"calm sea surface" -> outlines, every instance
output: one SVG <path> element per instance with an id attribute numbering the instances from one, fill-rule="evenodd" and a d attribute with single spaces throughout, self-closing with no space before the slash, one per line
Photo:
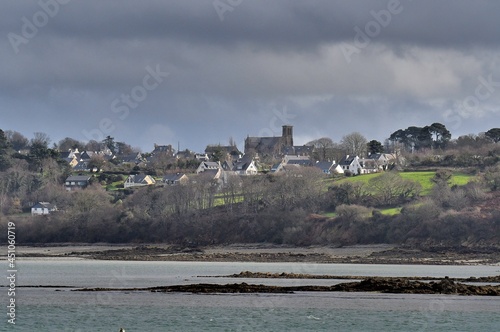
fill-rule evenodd
<path id="1" fill-rule="evenodd" d="M 156 262 L 96 261 L 73 259 L 23 259 L 18 261 L 17 286 L 54 286 L 49 288 L 18 288 L 16 293 L 17 313 L 16 327 L 8 324 L 6 318 L 0 324 L 0 331 L 118 331 L 122 326 L 128 331 L 383 331 L 500 331 L 500 299 L 496 297 L 475 297 L 440 295 L 415 295 L 356 293 L 316 293 L 302 292 L 294 294 L 240 294 L 218 295 L 169 294 L 143 292 L 75 292 L 60 286 L 129 288 L 205 282 L 214 283 L 246 282 L 279 285 L 334 284 L 346 280 L 294 280 L 214 278 L 213 276 L 230 274 L 248 270 L 256 272 L 285 272 L 319 274 L 373 276 L 441 276 L 459 277 L 500 275 L 500 266 L 434 266 L 262 263 Z M 3 307 L 7 304 L 7 287 L 1 287 Z"/>

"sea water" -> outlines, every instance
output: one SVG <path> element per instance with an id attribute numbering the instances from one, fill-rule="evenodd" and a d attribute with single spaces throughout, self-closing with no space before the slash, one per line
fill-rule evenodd
<path id="1" fill-rule="evenodd" d="M 294 294 L 211 294 L 155 293 L 140 291 L 76 292 L 66 286 L 78 288 L 91 287 L 130 288 L 205 282 L 214 283 L 242 282 L 275 285 L 298 285 L 317 284 L 326 285 L 346 281 L 342 280 L 257 279 L 213 278 L 243 271 L 300 273 L 337 275 L 424 276 L 476 277 L 500 274 L 500 266 L 439 266 L 270 263 L 153 262 L 98 261 L 74 259 L 23 259 L 18 261 L 16 326 L 9 325 L 6 318 L 0 324 L 0 331 L 118 331 L 122 327 L 128 331 L 368 331 L 500 331 L 500 299 L 496 297 L 441 295 L 359 293 L 334 293 L 298 292 Z M 7 294 L 7 287 L 1 287 L 0 292 Z M 38 285 L 51 286 L 47 288 L 29 287 Z"/>

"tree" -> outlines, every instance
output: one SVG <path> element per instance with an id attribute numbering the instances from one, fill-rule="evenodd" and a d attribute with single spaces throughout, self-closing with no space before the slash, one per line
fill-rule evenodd
<path id="1" fill-rule="evenodd" d="M 115 143 L 116 149 L 116 153 L 119 155 L 125 155 L 130 154 L 134 152 L 134 150 L 130 145 L 123 142 L 117 142 Z"/>
<path id="2" fill-rule="evenodd" d="M 441 169 L 437 171 L 431 180 L 432 182 L 438 185 L 442 184 L 448 186 L 450 182 L 453 175 L 453 172 L 450 170 L 445 169 Z"/>
<path id="3" fill-rule="evenodd" d="M 387 172 L 369 180 L 369 185 L 374 193 L 374 198 L 378 201 L 380 205 L 390 205 L 404 201 L 418 196 L 421 190 L 421 185 L 418 183 L 410 180 L 404 179 L 397 173 L 391 172 Z"/>
<path id="4" fill-rule="evenodd" d="M 95 167 L 98 171 L 102 169 L 106 162 L 103 156 L 99 154 L 94 154 L 93 156 L 92 154 L 90 161 L 89 160 L 88 166 L 91 170 Z"/>
<path id="5" fill-rule="evenodd" d="M 495 144 L 496 143 L 500 142 L 500 128 L 493 128 L 489 130 L 485 133 L 485 136 L 492 140 Z"/>
<path id="6" fill-rule="evenodd" d="M 113 137 L 112 137 L 108 135 L 102 142 L 113 154 L 116 154 L 117 147 Z"/>
<path id="7" fill-rule="evenodd" d="M 389 138 L 390 141 L 402 143 L 406 149 L 406 150 L 411 151 L 418 150 L 422 148 L 429 147 L 432 145 L 432 135 L 428 127 L 421 127 L 411 126 L 406 129 L 400 129 L 391 134 Z"/>
<path id="8" fill-rule="evenodd" d="M 340 144 L 342 148 L 346 154 L 364 157 L 367 151 L 367 139 L 363 135 L 358 132 L 354 132 L 344 136 L 341 141 Z"/>
<path id="9" fill-rule="evenodd" d="M 94 140 L 89 140 L 91 141 L 88 141 L 84 148 L 84 150 L 91 151 L 100 151 L 102 146 L 102 143 L 100 143 Z"/>
<path id="10" fill-rule="evenodd" d="M 84 144 L 81 142 L 75 139 L 68 137 L 65 138 L 59 141 L 58 146 L 59 151 L 67 151 L 71 149 L 79 149 L 80 151 L 84 150 Z"/>
<path id="11" fill-rule="evenodd" d="M 23 135 L 20 133 L 16 131 L 10 131 L 10 130 L 5 132 L 6 136 L 10 143 L 12 147 L 15 151 L 19 151 L 28 148 L 29 144 L 29 140 Z"/>
<path id="12" fill-rule="evenodd" d="M 371 141 L 367 143 L 367 148 L 369 153 L 371 154 L 375 154 L 384 152 L 384 147 L 381 142 L 380 142 L 376 140 L 371 140 Z"/>
<path id="13" fill-rule="evenodd" d="M 447 144 L 451 138 L 451 134 L 449 130 L 443 124 L 439 123 L 434 123 L 429 126 L 424 127 L 424 130 L 427 130 L 431 136 L 433 141 L 433 147 L 438 148 L 445 148 Z"/>
<path id="14" fill-rule="evenodd" d="M 315 150 L 315 156 L 317 160 L 321 161 L 330 160 L 334 160 L 332 154 L 334 146 L 334 143 L 332 139 L 327 137 L 323 137 L 306 143 L 307 146 L 314 146 Z"/>
<path id="15" fill-rule="evenodd" d="M 29 156 L 35 167 L 39 167 L 42 160 L 48 158 L 57 156 L 54 150 L 48 148 L 49 143 L 50 145 L 50 140 L 49 136 L 45 133 L 39 132 L 35 132 L 34 137 L 31 141 L 30 150 Z"/>
<path id="16" fill-rule="evenodd" d="M 35 131 L 34 136 L 31 140 L 31 146 L 36 145 L 43 148 L 47 149 L 51 141 L 49 136 L 48 135 L 48 134 L 41 132 L 36 132 Z"/>
<path id="17" fill-rule="evenodd" d="M 10 148 L 10 144 L 4 132 L 0 128 L 0 171 L 4 171 L 8 169 L 10 166 L 10 154 L 9 152 Z"/>
<path id="18" fill-rule="evenodd" d="M 220 145 L 216 147 L 215 147 L 211 156 L 211 159 L 216 162 L 223 162 L 225 159 L 225 155 L 224 151 Z"/>

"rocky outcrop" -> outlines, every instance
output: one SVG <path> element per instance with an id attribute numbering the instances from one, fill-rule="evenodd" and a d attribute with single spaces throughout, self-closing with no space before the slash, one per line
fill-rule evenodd
<path id="1" fill-rule="evenodd" d="M 331 286 L 279 286 L 259 285 L 243 283 L 225 284 L 226 285 L 214 284 L 196 284 L 167 286 L 148 288 L 120 289 L 92 288 L 79 289 L 76 291 L 145 291 L 169 293 L 174 292 L 203 293 L 283 293 L 306 292 L 368 292 L 391 293 L 424 294 L 452 294 L 461 295 L 500 296 L 500 286 L 484 286 L 468 285 L 456 282 L 448 278 L 444 278 L 437 282 L 427 282 L 415 281 L 404 278 L 391 278 L 374 277 L 367 278 L 359 282 L 344 283 Z"/>

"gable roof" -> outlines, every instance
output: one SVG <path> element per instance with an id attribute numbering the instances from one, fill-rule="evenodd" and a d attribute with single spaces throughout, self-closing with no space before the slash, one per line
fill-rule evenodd
<path id="1" fill-rule="evenodd" d="M 167 174 L 163 176 L 162 181 L 165 182 L 175 182 L 180 181 L 183 177 L 187 176 L 183 173 L 174 173 L 170 174 Z"/>
<path id="2" fill-rule="evenodd" d="M 123 162 L 140 162 L 142 158 L 141 154 L 137 152 L 138 153 L 132 153 L 118 156 L 118 159 L 122 161 Z"/>
<path id="3" fill-rule="evenodd" d="M 323 171 L 330 171 L 334 165 L 334 163 L 329 161 L 319 161 L 321 162 L 317 162 L 314 166 L 322 170 Z"/>
<path id="4" fill-rule="evenodd" d="M 151 176 L 144 174 L 137 174 L 135 175 L 130 175 L 128 179 L 127 180 L 127 182 L 131 182 L 139 184 L 140 183 L 147 183 L 146 179 L 149 178 L 151 178 L 153 184 L 155 182 L 153 178 Z M 131 180 L 133 181 L 128 181 L 129 178 Z"/>
<path id="5" fill-rule="evenodd" d="M 96 156 L 96 153 L 91 151 L 84 151 L 82 154 L 81 152 L 80 159 L 85 160 L 90 160 L 95 154 Z"/>
<path id="6" fill-rule="evenodd" d="M 66 180 L 66 182 L 79 182 L 90 181 L 91 176 L 87 175 L 79 175 L 75 176 L 69 176 Z"/>
<path id="7" fill-rule="evenodd" d="M 339 161 L 339 165 L 343 166 L 347 166 L 352 164 L 357 157 L 358 156 L 354 156 L 346 155 Z"/>
<path id="8" fill-rule="evenodd" d="M 32 208 L 46 208 L 50 210 L 52 210 L 56 209 L 56 205 L 48 202 L 39 202 L 32 206 Z"/>

